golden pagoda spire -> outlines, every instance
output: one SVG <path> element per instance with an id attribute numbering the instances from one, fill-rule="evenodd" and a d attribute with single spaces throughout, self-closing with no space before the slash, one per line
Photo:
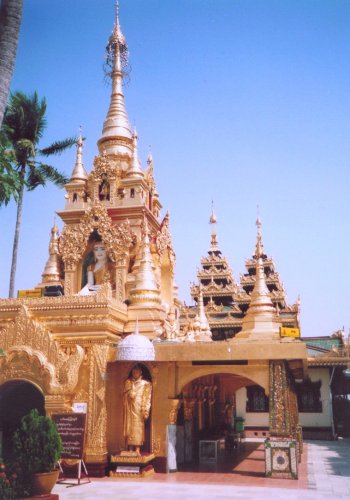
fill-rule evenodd
<path id="1" fill-rule="evenodd" d="M 98 147 L 101 154 L 105 149 L 108 154 L 126 153 L 129 157 L 132 153 L 132 134 L 125 106 L 124 97 L 122 88 L 124 71 L 128 63 L 128 50 L 126 41 L 121 29 L 119 18 L 119 2 L 116 3 L 116 21 L 106 49 L 107 53 L 107 60 L 106 67 L 108 67 L 107 76 L 111 76 L 112 82 L 112 90 L 109 109 L 103 127 L 102 135 L 98 142 Z"/>
<path id="2" fill-rule="evenodd" d="M 217 219 L 215 214 L 214 211 L 213 204 L 213 200 L 212 203 L 212 208 L 210 217 L 209 222 L 212 226 L 211 231 L 211 240 L 210 251 L 213 252 L 219 251 L 218 245 L 218 241 L 217 237 L 216 228 Z"/>
<path id="3" fill-rule="evenodd" d="M 77 148 L 75 165 L 72 174 L 70 181 L 85 181 L 89 178 L 88 177 L 87 173 L 84 167 L 82 157 L 83 159 L 83 145 L 82 128 L 80 127 L 79 135 L 76 144 Z"/>
<path id="4" fill-rule="evenodd" d="M 138 135 L 135 127 L 133 134 L 133 152 L 132 159 L 129 170 L 128 170 L 127 174 L 128 176 L 132 176 L 143 177 L 143 173 L 140 167 L 140 162 L 138 156 Z"/>
<path id="5" fill-rule="evenodd" d="M 277 315 L 277 312 L 272 302 L 269 291 L 266 284 L 263 261 L 260 254 L 257 260 L 256 277 L 254 288 L 251 294 L 251 301 L 246 315 L 243 319 L 241 332 L 239 332 L 235 337 L 255 337 L 256 335 L 260 338 L 265 338 L 269 339 L 278 337 L 279 329 L 281 325 Z"/>
<path id="6" fill-rule="evenodd" d="M 155 275 L 155 268 L 150 249 L 149 230 L 147 220 L 145 217 L 144 222 L 144 235 L 142 251 L 139 265 L 135 280 L 135 285 L 131 292 L 132 300 L 133 304 L 138 303 L 143 303 L 147 305 L 148 302 L 154 303 L 155 302 L 160 302 L 160 290 Z"/>
<path id="7" fill-rule="evenodd" d="M 60 274 L 58 258 L 59 253 L 58 248 L 58 228 L 55 222 L 51 230 L 51 234 L 49 246 L 49 257 L 46 263 L 44 270 L 42 274 L 42 282 L 39 286 L 43 287 L 46 286 L 60 283 Z"/>

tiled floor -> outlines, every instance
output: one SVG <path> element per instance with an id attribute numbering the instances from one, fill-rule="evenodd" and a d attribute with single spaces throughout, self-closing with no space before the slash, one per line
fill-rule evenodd
<path id="1" fill-rule="evenodd" d="M 56 485 L 54 492 L 59 494 L 60 500 L 96 500 L 100 499 L 137 500 L 173 500 L 178 499 L 189 500 L 203 498 L 232 499 L 267 499 L 271 500 L 302 499 L 350 499 L 350 440 L 340 440 L 335 442 L 323 441 L 311 441 L 306 444 L 302 462 L 299 468 L 299 480 L 265 478 L 262 474 L 264 470 L 263 455 L 261 446 L 247 446 L 241 450 L 246 452 L 244 459 L 238 463 L 226 465 L 233 468 L 228 472 L 210 471 L 206 468 L 201 466 L 197 470 L 179 472 L 171 474 L 156 474 L 151 478 L 128 480 L 112 478 L 95 479 L 89 484 L 68 488 L 64 485 Z"/>

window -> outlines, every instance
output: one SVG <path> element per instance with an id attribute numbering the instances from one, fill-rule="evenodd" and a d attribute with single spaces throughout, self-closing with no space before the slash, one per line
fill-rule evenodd
<path id="1" fill-rule="evenodd" d="M 297 390 L 298 406 L 299 412 L 309 412 L 322 413 L 322 406 L 320 390 L 321 386 L 321 381 L 312 382 L 310 379 L 305 382 L 297 385 Z"/>
<path id="2" fill-rule="evenodd" d="M 135 189 L 133 188 L 131 188 L 130 193 L 130 197 L 133 198 L 135 197 Z"/>
<path id="3" fill-rule="evenodd" d="M 257 385 L 252 386 L 247 386 L 247 397 L 246 412 L 269 412 L 269 402 L 268 398 L 265 394 L 263 388 Z"/>

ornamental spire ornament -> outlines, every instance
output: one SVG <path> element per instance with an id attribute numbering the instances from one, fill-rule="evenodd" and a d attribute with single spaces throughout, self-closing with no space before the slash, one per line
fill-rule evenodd
<path id="1" fill-rule="evenodd" d="M 211 215 L 209 221 L 212 227 L 211 228 L 211 241 L 210 250 L 211 252 L 215 252 L 219 251 L 218 245 L 218 241 L 217 237 L 216 228 L 217 219 L 215 214 L 214 211 L 213 204 L 213 200 L 212 202 L 212 208 Z"/>
<path id="2" fill-rule="evenodd" d="M 140 163 L 138 155 L 138 135 L 136 129 L 137 128 L 134 128 L 133 137 L 133 152 L 132 159 L 129 170 L 128 169 L 127 175 L 135 177 L 135 176 L 139 177 L 143 177 L 143 173 L 140 167 Z"/>
<path id="3" fill-rule="evenodd" d="M 104 149 L 109 154 L 126 154 L 130 157 L 133 149 L 131 128 L 126 110 L 122 88 L 124 75 L 127 73 L 128 61 L 128 47 L 119 22 L 119 2 L 116 3 L 116 19 L 113 30 L 108 42 L 106 49 L 106 54 L 105 73 L 107 78 L 111 78 L 112 82 L 112 90 L 109 109 L 103 127 L 102 135 L 98 142 L 98 147 L 101 154 Z"/>
<path id="4" fill-rule="evenodd" d="M 51 234 L 49 246 L 49 257 L 46 263 L 44 270 L 42 274 L 42 283 L 38 286 L 42 287 L 56 284 L 56 285 L 60 283 L 60 273 L 58 257 L 59 254 L 58 249 L 58 228 L 55 222 L 51 230 Z"/>
<path id="5" fill-rule="evenodd" d="M 264 250 L 261 233 L 261 225 L 262 225 L 260 217 L 258 215 L 257 221 L 256 219 L 257 233 L 256 248 L 255 253 L 255 257 L 257 260 L 264 255 Z"/>
<path id="6" fill-rule="evenodd" d="M 75 165 L 72 174 L 70 181 L 85 181 L 89 178 L 88 177 L 87 173 L 83 164 L 83 144 L 82 129 L 80 126 L 79 135 L 76 144 L 77 148 Z"/>

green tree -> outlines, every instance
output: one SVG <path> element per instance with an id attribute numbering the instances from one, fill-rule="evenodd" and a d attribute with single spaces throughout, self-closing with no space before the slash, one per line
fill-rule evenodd
<path id="1" fill-rule="evenodd" d="M 67 178 L 54 167 L 37 159 L 41 156 L 46 157 L 59 154 L 76 143 L 76 138 L 68 138 L 61 141 L 57 141 L 48 147 L 39 150 L 38 144 L 46 127 L 46 98 L 39 100 L 37 93 L 28 96 L 18 91 L 11 95 L 5 111 L 3 123 L 1 129 L 1 143 L 5 146 L 6 160 L 2 165 L 3 175 L 11 178 L 12 186 L 17 184 L 16 189 L 8 188 L 7 195 L 2 195 L 0 202 L 5 203 L 9 196 L 13 196 L 17 203 L 17 213 L 14 238 L 9 293 L 11 299 L 14 295 L 14 290 L 20 229 L 22 212 L 24 190 L 32 191 L 39 186 L 45 186 L 48 180 L 61 187 L 67 182 Z M 6 161 L 10 161 L 11 169 L 6 168 Z"/>
<path id="2" fill-rule="evenodd" d="M 22 14 L 22 0 L 0 0 L 0 126 L 2 122 L 7 99 L 10 87 L 10 84 L 15 63 L 18 40 Z"/>
<path id="3" fill-rule="evenodd" d="M 12 157 L 11 152 L 7 152 L 5 148 L 0 144 L 0 205 L 7 205 L 12 198 L 17 199 L 18 192 L 19 188 L 19 176 L 17 171 L 12 167 L 11 158 Z"/>

